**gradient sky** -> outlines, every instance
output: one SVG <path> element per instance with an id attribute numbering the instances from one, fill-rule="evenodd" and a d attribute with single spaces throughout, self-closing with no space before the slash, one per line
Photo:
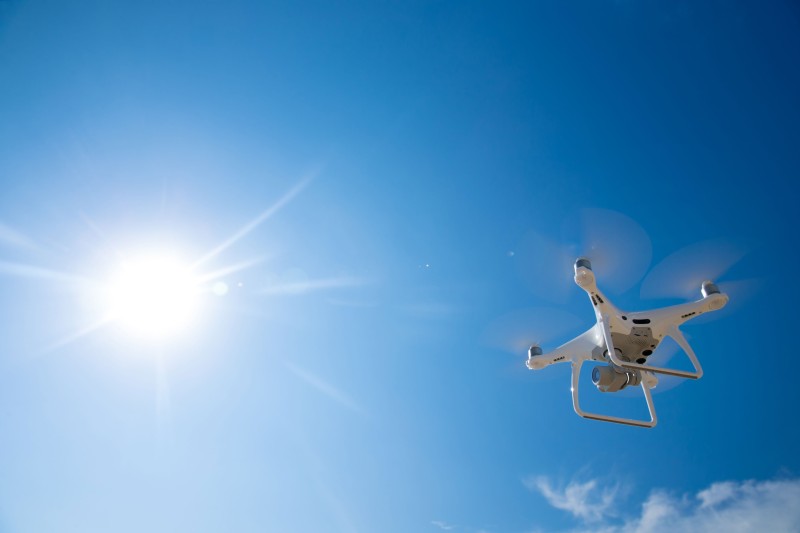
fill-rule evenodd
<path id="1" fill-rule="evenodd" d="M 0 11 L 0 532 L 412 532 L 529 533 L 535 531 L 800 531 L 799 360 L 795 343 L 798 257 L 796 180 L 800 166 L 800 9 L 790 2 L 653 1 L 529 2 L 140 2 L 3 0 Z M 598 265 L 599 282 L 619 306 L 635 310 L 697 297 L 699 292 L 642 300 L 668 285 L 666 278 L 640 278 L 675 253 L 683 254 L 684 277 L 715 264 L 733 299 L 721 317 L 686 327 L 706 376 L 654 395 L 660 423 L 651 431 L 580 419 L 572 410 L 566 364 L 533 373 L 524 368 L 525 351 L 505 348 L 496 328 L 521 329 L 551 349 L 592 325 L 592 307 L 555 259 L 582 251 L 587 213 L 607 256 L 645 262 L 622 277 Z M 125 257 L 168 249 L 230 287 L 226 295 L 205 294 L 197 321 L 183 334 L 156 342 L 128 334 L 115 324 L 98 324 L 104 311 L 93 296 Z M 641 397 L 588 398 L 586 402 L 641 413 Z M 577 317 L 559 330 L 562 314 Z"/>

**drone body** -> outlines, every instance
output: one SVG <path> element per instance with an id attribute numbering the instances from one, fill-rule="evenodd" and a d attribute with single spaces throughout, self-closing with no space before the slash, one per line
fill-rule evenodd
<path id="1" fill-rule="evenodd" d="M 696 380 L 702 376 L 702 368 L 691 347 L 679 329 L 681 324 L 704 313 L 721 309 L 728 303 L 728 296 L 719 292 L 718 287 L 708 280 L 701 285 L 702 298 L 696 301 L 653 310 L 629 313 L 620 310 L 599 290 L 588 259 L 580 258 L 575 263 L 575 281 L 589 296 L 595 310 L 596 324 L 583 334 L 546 354 L 536 345 L 530 347 L 527 363 L 529 369 L 538 370 L 555 363 L 572 362 L 572 395 L 574 411 L 584 418 L 643 427 L 654 427 L 657 421 L 651 390 L 658 382 L 656 374 L 669 375 Z M 641 386 L 648 406 L 650 420 L 639 420 L 586 412 L 579 405 L 579 378 L 582 366 L 587 360 L 607 364 L 595 366 L 592 372 L 592 381 L 601 392 L 616 392 L 628 386 Z M 684 350 L 694 367 L 692 372 L 648 365 L 648 358 L 665 337 L 671 337 Z"/>

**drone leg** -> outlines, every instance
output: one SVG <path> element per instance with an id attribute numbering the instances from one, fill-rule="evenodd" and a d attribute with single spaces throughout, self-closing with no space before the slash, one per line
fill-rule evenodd
<path id="1" fill-rule="evenodd" d="M 683 378 L 698 379 L 703 376 L 703 370 L 696 356 L 683 335 L 676 326 L 671 327 L 667 334 L 673 338 L 685 352 L 694 366 L 694 372 L 640 364 L 624 361 L 618 357 L 614 348 L 608 321 L 608 316 L 604 314 L 599 318 L 598 323 L 600 324 L 607 348 L 609 357 L 613 364 L 622 368 L 634 370 L 646 371 L 674 376 Z"/>
<path id="2" fill-rule="evenodd" d="M 657 418 L 655 408 L 650 389 L 648 385 L 648 380 L 642 379 L 640 384 L 646 400 L 649 412 L 650 420 L 638 420 L 586 412 L 581 409 L 579 402 L 579 378 L 584 360 L 581 360 L 572 362 L 572 392 L 573 408 L 578 415 L 584 418 L 633 426 L 651 428 L 657 424 Z"/>
<path id="3" fill-rule="evenodd" d="M 694 366 L 697 375 L 695 379 L 699 379 L 703 374 L 702 368 L 694 352 L 682 332 L 678 328 L 677 326 L 674 326 L 666 333 L 676 341 L 678 345 L 682 348 Z"/>

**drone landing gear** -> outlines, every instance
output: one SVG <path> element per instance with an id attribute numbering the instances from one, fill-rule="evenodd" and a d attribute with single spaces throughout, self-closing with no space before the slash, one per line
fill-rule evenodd
<path id="1" fill-rule="evenodd" d="M 651 393 L 651 387 L 649 381 L 646 377 L 641 376 L 640 385 L 644 394 L 649 412 L 650 420 L 641 420 L 618 417 L 586 412 L 581 409 L 579 402 L 579 378 L 584 360 L 580 360 L 572 362 L 572 385 L 571 389 L 572 393 L 573 407 L 576 413 L 580 416 L 585 418 L 628 425 L 640 427 L 652 428 L 657 424 L 657 417 Z"/>

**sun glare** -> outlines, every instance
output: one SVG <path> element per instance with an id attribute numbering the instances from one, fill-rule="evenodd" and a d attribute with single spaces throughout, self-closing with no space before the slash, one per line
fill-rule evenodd
<path id="1" fill-rule="evenodd" d="M 154 255 L 144 257 L 125 263 L 112 281 L 109 288 L 110 312 L 112 319 L 133 334 L 146 338 L 161 338 L 184 330 L 197 312 L 200 288 L 197 278 L 190 269 L 171 257 Z"/>

